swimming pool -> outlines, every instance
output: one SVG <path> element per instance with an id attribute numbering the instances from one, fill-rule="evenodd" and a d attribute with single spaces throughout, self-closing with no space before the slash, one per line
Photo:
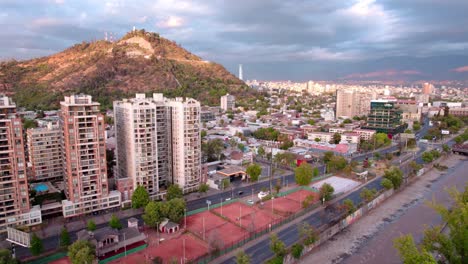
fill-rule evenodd
<path id="1" fill-rule="evenodd" d="M 49 189 L 47 185 L 42 183 L 38 183 L 40 184 L 36 184 L 34 187 L 34 190 L 37 192 L 45 192 L 49 190 L 47 189 Z"/>

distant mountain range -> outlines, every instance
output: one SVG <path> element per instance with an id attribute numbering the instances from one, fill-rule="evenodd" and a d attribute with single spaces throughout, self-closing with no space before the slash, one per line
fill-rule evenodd
<path id="1" fill-rule="evenodd" d="M 140 30 L 127 33 L 123 38 L 115 42 L 111 42 L 102 40 L 89 43 L 85 42 L 73 46 L 61 52 L 49 56 L 23 61 L 9 61 L 0 63 L 0 92 L 13 96 L 17 104 L 28 108 L 49 109 L 58 107 L 58 103 L 66 94 L 77 93 L 85 93 L 93 95 L 96 100 L 100 102 L 103 108 L 110 108 L 113 100 L 128 97 L 133 97 L 136 92 L 161 92 L 170 97 L 180 96 L 193 97 L 209 105 L 219 104 L 219 97 L 227 93 L 242 96 L 251 96 L 253 92 L 240 80 L 230 73 L 222 66 L 214 62 L 206 61 L 182 48 L 174 42 L 161 37 L 155 33 Z"/>

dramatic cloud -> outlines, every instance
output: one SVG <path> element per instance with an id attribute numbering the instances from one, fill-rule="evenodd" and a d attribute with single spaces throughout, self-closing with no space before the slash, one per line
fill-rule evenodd
<path id="1" fill-rule="evenodd" d="M 452 70 L 466 65 L 468 50 L 468 27 L 459 26 L 468 24 L 468 0 L 340 0 L 315 1 L 295 0 L 246 0 L 224 1 L 182 0 L 108 0 L 101 1 L 37 0 L 26 1 L 4 0 L 0 2 L 0 59 L 11 58 L 23 59 L 50 54 L 61 50 L 77 42 L 102 39 L 106 33 L 119 37 L 135 27 L 157 32 L 208 60 L 220 62 L 234 73 L 241 62 L 244 66 L 244 76 L 250 79 L 269 79 L 273 78 L 305 80 L 310 79 L 333 79 L 371 74 L 365 78 L 378 78 L 383 75 L 390 78 L 397 78 L 407 76 L 435 78 L 467 78 L 463 71 Z M 407 73 L 406 69 L 411 69 L 419 74 Z"/>
<path id="2" fill-rule="evenodd" d="M 402 71 L 394 70 L 386 70 L 382 71 L 377 71 L 365 73 L 358 73 L 350 74 L 342 78 L 345 79 L 367 79 L 380 78 L 385 77 L 385 78 L 398 76 L 411 75 L 421 75 L 422 73 L 418 71 L 414 70 L 406 70 Z"/>
<path id="3" fill-rule="evenodd" d="M 453 71 L 461 73 L 462 72 L 468 72 L 468 66 L 462 66 L 464 67 L 460 67 L 453 69 Z"/>

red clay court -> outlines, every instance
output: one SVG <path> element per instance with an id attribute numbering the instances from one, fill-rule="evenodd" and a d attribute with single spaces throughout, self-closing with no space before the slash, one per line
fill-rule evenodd
<path id="1" fill-rule="evenodd" d="M 270 209 L 266 208 L 262 209 L 264 210 L 259 210 L 253 213 L 243 216 L 241 226 L 250 232 L 263 230 L 269 227 L 269 224 L 273 223 L 276 219 L 280 219 L 282 217 L 281 216 L 274 214 L 271 213 L 271 206 Z"/>
<path id="2" fill-rule="evenodd" d="M 226 220 L 225 220 L 218 216 L 208 211 L 203 211 L 205 212 L 198 213 L 194 215 L 190 216 L 187 217 L 187 229 L 193 233 L 200 237 L 202 237 L 203 233 L 203 222 L 204 220 L 205 230 L 205 234 L 210 230 L 218 227 L 226 223 Z"/>
<path id="3" fill-rule="evenodd" d="M 302 206 L 302 201 L 304 201 L 308 195 L 309 197 L 311 194 L 314 198 L 312 201 L 312 203 L 319 200 L 319 194 L 315 192 L 307 190 L 299 190 L 297 191 L 292 193 L 285 196 L 288 199 L 298 202 L 300 202 Z"/>
<path id="4" fill-rule="evenodd" d="M 278 198 L 273 199 L 275 200 L 270 200 L 266 201 L 262 207 L 261 206 L 262 210 L 270 210 L 271 212 L 272 205 L 273 203 L 273 208 L 274 212 L 282 216 L 286 216 L 292 213 L 299 212 L 302 208 L 301 204 L 297 201 L 292 200 L 285 197 L 280 197 Z"/>
<path id="5" fill-rule="evenodd" d="M 222 207 L 222 215 L 221 212 L 221 207 L 219 207 L 215 209 L 213 209 L 213 211 L 220 215 L 227 218 L 234 223 L 238 223 L 239 221 L 239 217 L 243 217 L 252 213 L 256 211 L 253 207 L 245 204 L 241 202 L 236 202 L 231 204 L 223 206 Z"/>
<path id="6" fill-rule="evenodd" d="M 229 246 L 233 243 L 239 241 L 248 237 L 249 233 L 245 230 L 238 226 L 232 223 L 226 221 L 223 225 L 219 226 L 215 229 L 211 229 L 210 231 L 205 234 L 205 240 L 208 244 L 212 239 L 222 240 L 223 241 L 223 245 L 224 247 Z"/>
<path id="7" fill-rule="evenodd" d="M 149 260 L 157 256 L 161 257 L 163 259 L 164 263 L 168 263 L 172 260 L 176 260 L 180 263 L 184 255 L 184 239 L 185 241 L 185 254 L 186 262 L 197 258 L 207 253 L 208 252 L 207 245 L 201 241 L 192 236 L 193 235 L 185 234 L 177 238 L 166 241 L 162 243 L 158 246 L 152 246 L 133 254 L 127 255 L 127 257 L 120 258 L 111 262 L 115 264 L 120 263 L 132 263 L 136 264 L 141 263 L 151 263 Z"/>

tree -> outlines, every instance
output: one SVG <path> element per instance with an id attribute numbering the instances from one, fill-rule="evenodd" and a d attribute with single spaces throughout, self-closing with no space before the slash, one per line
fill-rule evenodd
<path id="1" fill-rule="evenodd" d="M 329 184 L 328 183 L 324 183 L 320 188 L 320 198 L 323 202 L 323 200 L 327 201 L 331 200 L 332 197 L 334 192 L 334 188 Z"/>
<path id="2" fill-rule="evenodd" d="M 369 202 L 373 199 L 377 192 L 375 189 L 370 190 L 364 187 L 360 194 L 361 199 L 365 201 L 365 202 Z"/>
<path id="3" fill-rule="evenodd" d="M 202 144 L 202 147 L 201 145 L 202 151 L 203 159 L 207 161 L 208 162 L 219 160 L 224 149 L 224 141 L 220 139 L 214 139 Z"/>
<path id="4" fill-rule="evenodd" d="M 276 233 L 273 233 L 270 237 L 270 248 L 273 253 L 278 257 L 283 257 L 286 253 L 286 248 L 284 242 L 279 239 Z"/>
<path id="5" fill-rule="evenodd" d="M 152 259 L 152 264 L 162 264 L 164 263 L 163 260 L 160 256 L 157 256 Z"/>
<path id="6" fill-rule="evenodd" d="M 10 251 L 6 249 L 0 249 L 0 263 L 3 264 L 17 264 L 21 263 L 16 259 L 14 258 L 13 257 Z"/>
<path id="7" fill-rule="evenodd" d="M 88 219 L 87 226 L 87 230 L 90 231 L 95 231 L 97 227 L 96 226 L 95 222 L 91 219 L 89 221 Z"/>
<path id="8" fill-rule="evenodd" d="M 347 214 L 351 214 L 354 213 L 356 209 L 354 203 L 351 199 L 345 199 L 343 202 L 343 208 L 346 210 Z"/>
<path id="9" fill-rule="evenodd" d="M 206 130 L 202 130 L 200 133 L 200 136 L 202 139 L 206 137 L 207 135 L 207 131 Z"/>
<path id="10" fill-rule="evenodd" d="M 303 186 L 309 185 L 312 179 L 313 175 L 313 170 L 311 165 L 305 162 L 302 162 L 299 167 L 295 168 L 295 179 L 297 184 Z"/>
<path id="11" fill-rule="evenodd" d="M 315 178 L 319 176 L 320 172 L 318 168 L 316 167 L 314 167 L 313 170 L 313 177 Z"/>
<path id="12" fill-rule="evenodd" d="M 300 258 L 302 254 L 303 249 L 303 245 L 297 243 L 292 246 L 291 251 L 292 256 L 296 259 L 300 259 Z"/>
<path id="13" fill-rule="evenodd" d="M 250 264 L 250 258 L 244 251 L 240 250 L 236 255 L 236 263 L 239 264 Z"/>
<path id="14" fill-rule="evenodd" d="M 228 188 L 229 188 L 230 184 L 230 179 L 228 178 L 224 178 L 226 179 L 223 179 L 221 183 L 222 183 L 222 189 L 224 190 Z"/>
<path id="15" fill-rule="evenodd" d="M 146 206 L 149 202 L 150 201 L 149 194 L 146 189 L 142 185 L 138 185 L 132 195 L 132 199 L 131 197 L 132 203 L 132 207 L 135 208 L 141 208 Z"/>
<path id="16" fill-rule="evenodd" d="M 384 177 L 392 182 L 394 188 L 397 189 L 400 187 L 403 181 L 403 173 L 399 168 L 395 167 L 391 167 L 390 169 L 385 171 L 384 173 Z"/>
<path id="17" fill-rule="evenodd" d="M 344 124 L 351 124 L 352 122 L 352 120 L 348 118 L 344 120 L 343 123 Z"/>
<path id="18" fill-rule="evenodd" d="M 262 167 L 259 164 L 253 163 L 247 167 L 246 172 L 249 176 L 251 181 L 254 182 L 258 181 L 259 177 L 260 176 L 262 171 Z"/>
<path id="19" fill-rule="evenodd" d="M 176 184 L 171 184 L 167 190 L 166 200 L 169 201 L 176 198 L 183 198 L 183 192 L 181 188 Z"/>
<path id="20" fill-rule="evenodd" d="M 206 193 L 209 189 L 209 185 L 205 183 L 201 183 L 199 187 L 199 190 L 197 190 L 201 193 Z"/>
<path id="21" fill-rule="evenodd" d="M 164 207 L 166 205 L 161 202 L 158 202 L 150 201 L 146 206 L 144 210 L 144 214 L 142 216 L 143 220 L 147 226 L 154 228 L 156 228 L 159 223 L 163 220 L 165 212 L 166 211 Z"/>
<path id="22" fill-rule="evenodd" d="M 314 243 L 319 239 L 318 234 L 313 227 L 312 227 L 307 223 L 304 222 L 304 223 L 298 225 L 298 231 L 300 239 L 301 239 L 304 241 L 304 245 L 308 246 Z"/>
<path id="23" fill-rule="evenodd" d="M 317 142 L 321 142 L 321 139 L 319 138 L 315 138 L 314 141 Z"/>
<path id="24" fill-rule="evenodd" d="M 178 223 L 179 223 L 184 216 L 186 208 L 186 204 L 184 199 L 180 198 L 176 198 L 167 202 L 166 206 L 166 213 L 167 214 L 163 215 L 173 222 Z"/>
<path id="25" fill-rule="evenodd" d="M 443 150 L 443 152 L 448 153 L 450 152 L 450 148 L 447 144 L 443 144 L 442 146 Z"/>
<path id="26" fill-rule="evenodd" d="M 122 225 L 120 221 L 116 215 L 114 214 L 113 213 L 109 222 L 109 225 L 111 228 L 119 230 L 122 229 Z"/>
<path id="27" fill-rule="evenodd" d="M 420 251 L 417 247 L 411 235 L 407 235 L 398 238 L 394 240 L 394 247 L 398 250 L 399 254 L 402 259 L 404 264 L 418 264 L 422 263 L 427 264 L 431 264 L 431 263 L 435 264 L 437 263 L 431 254 L 424 249 Z"/>
<path id="28" fill-rule="evenodd" d="M 413 124 L 413 131 L 415 132 L 420 130 L 421 128 L 421 126 L 419 122 L 415 121 Z"/>
<path id="29" fill-rule="evenodd" d="M 422 155 L 422 159 L 425 163 L 429 163 L 433 161 L 434 158 L 431 152 L 424 152 Z"/>
<path id="30" fill-rule="evenodd" d="M 30 251 L 32 254 L 32 255 L 36 256 L 40 255 L 43 251 L 44 249 L 42 240 L 34 233 L 33 234 L 31 238 Z"/>
<path id="31" fill-rule="evenodd" d="M 306 122 L 310 125 L 315 125 L 315 120 L 311 119 L 310 119 Z"/>
<path id="32" fill-rule="evenodd" d="M 93 244 L 88 241 L 83 240 L 79 240 L 74 243 L 68 247 L 68 256 L 72 264 L 79 264 L 88 263 L 90 264 L 94 262 L 95 258 L 95 247 Z"/>
<path id="33" fill-rule="evenodd" d="M 394 187 L 392 181 L 386 178 L 384 178 L 383 180 L 382 178 L 381 185 L 381 186 L 385 188 L 387 190 L 392 189 Z"/>
<path id="34" fill-rule="evenodd" d="M 333 137 L 330 143 L 335 144 L 339 144 L 339 143 L 341 140 L 341 134 L 337 133 L 336 132 L 333 136 Z"/>
<path id="35" fill-rule="evenodd" d="M 60 238 L 60 246 L 62 247 L 66 247 L 70 245 L 71 243 L 71 241 L 69 233 L 66 227 L 63 227 L 61 231 Z"/>
<path id="36" fill-rule="evenodd" d="M 404 236 L 395 242 L 397 248 L 405 263 L 416 263 L 407 261 L 408 260 L 430 259 L 425 252 L 441 255 L 446 261 L 443 263 L 453 263 L 457 264 L 465 263 L 468 258 L 468 253 L 467 249 L 468 241 L 468 221 L 466 221 L 468 209 L 468 184 L 466 184 L 463 194 L 454 187 L 448 191 L 453 201 L 448 209 L 443 204 L 439 204 L 433 201 L 428 204 L 442 217 L 442 223 L 446 223 L 448 232 L 442 232 L 443 225 L 439 225 L 428 228 L 423 233 L 421 248 L 422 253 L 414 250 L 415 245 L 411 235 Z M 407 242 L 404 246 L 399 247 L 400 241 Z M 408 252 L 408 248 L 414 249 Z"/>
<path id="37" fill-rule="evenodd" d="M 281 180 L 282 179 L 278 178 L 275 185 L 275 189 L 277 194 L 278 194 L 282 186 L 281 181 Z"/>
<path id="38" fill-rule="evenodd" d="M 330 172 L 337 172 L 342 170 L 346 167 L 347 163 L 346 159 L 344 157 L 340 156 L 332 156 L 330 160 L 327 165 L 327 171 Z"/>
<path id="39" fill-rule="evenodd" d="M 288 152 L 284 152 L 282 153 L 277 153 L 274 157 L 274 162 L 277 163 L 278 163 L 284 166 L 290 166 L 294 163 L 296 159 L 296 155 L 292 153 Z"/>
<path id="40" fill-rule="evenodd" d="M 269 128 L 260 128 L 253 132 L 252 136 L 257 139 L 275 141 L 277 141 L 280 133 L 272 127 L 267 127 Z"/>
<path id="41" fill-rule="evenodd" d="M 264 157 L 265 155 L 265 148 L 264 150 L 263 146 L 260 146 L 257 150 L 257 155 L 261 156 L 259 157 Z"/>
<path id="42" fill-rule="evenodd" d="M 387 134 L 385 133 L 378 133 L 374 135 L 374 140 L 376 149 L 381 147 L 390 145 L 391 144 L 391 140 L 389 139 Z"/>

